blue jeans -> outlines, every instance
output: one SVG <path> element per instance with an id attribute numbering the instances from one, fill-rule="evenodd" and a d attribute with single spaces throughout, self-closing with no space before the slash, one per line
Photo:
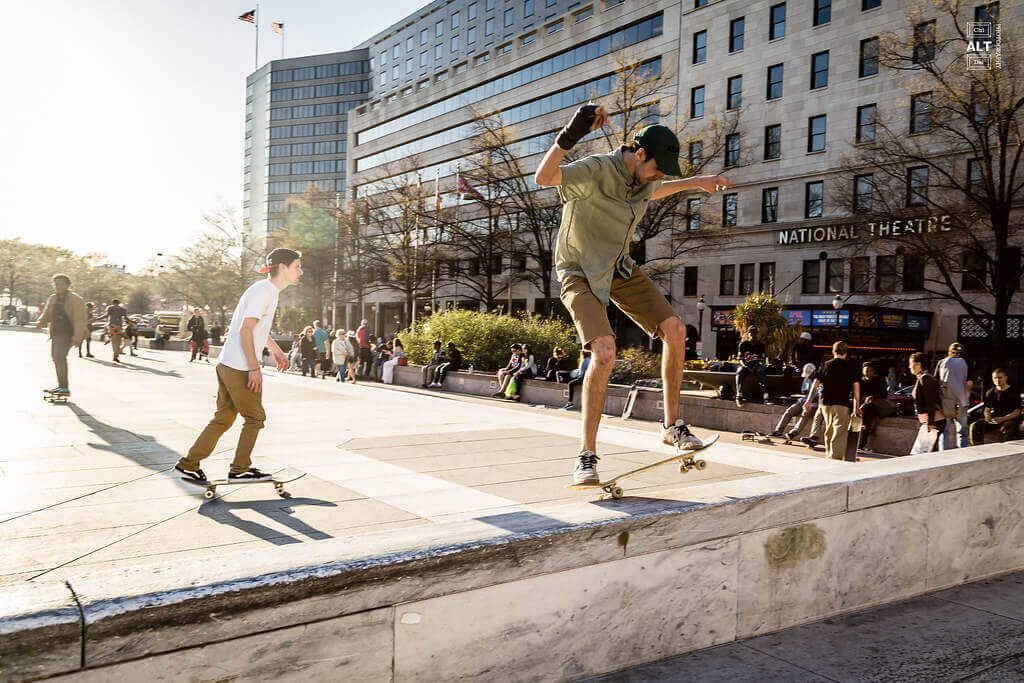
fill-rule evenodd
<path id="1" fill-rule="evenodd" d="M 941 436 L 941 450 L 949 450 L 955 448 L 964 448 L 969 446 L 969 435 L 967 419 L 967 411 L 966 407 L 961 407 L 958 415 L 954 418 L 946 420 L 946 426 Z"/>
<path id="2" fill-rule="evenodd" d="M 767 383 L 767 376 L 765 367 L 759 363 L 752 366 L 740 366 L 736 372 L 736 391 L 737 395 L 742 397 L 743 393 L 742 389 L 745 378 L 747 374 L 752 373 L 756 375 L 760 387 L 763 394 L 768 394 Z"/>

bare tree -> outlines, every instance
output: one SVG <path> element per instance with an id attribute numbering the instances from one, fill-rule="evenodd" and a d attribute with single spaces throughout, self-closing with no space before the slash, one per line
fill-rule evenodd
<path id="1" fill-rule="evenodd" d="M 1007 316 L 1016 299 L 1024 271 L 1021 258 L 1022 228 L 1021 213 L 1012 211 L 1024 185 L 1021 169 L 1024 94 L 1017 32 L 1010 22 L 1002 22 L 1002 58 L 988 69 L 967 69 L 965 56 L 972 36 L 967 35 L 968 9 L 956 0 L 927 0 L 907 10 L 905 26 L 881 34 L 876 55 L 881 68 L 893 70 L 905 98 L 898 106 L 879 105 L 876 115 L 860 128 L 860 141 L 844 159 L 839 187 L 832 193 L 838 203 L 860 217 L 862 226 L 857 235 L 862 247 L 869 245 L 882 257 L 889 257 L 877 274 L 875 288 L 881 297 L 893 296 L 899 288 L 902 301 L 951 301 L 961 306 L 990 341 L 991 359 L 998 364 L 1006 359 Z"/>

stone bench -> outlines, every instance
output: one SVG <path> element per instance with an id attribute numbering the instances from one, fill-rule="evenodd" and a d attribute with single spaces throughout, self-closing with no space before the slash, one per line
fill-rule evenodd
<path id="1" fill-rule="evenodd" d="M 771 433 L 786 408 L 782 406 L 747 403 L 741 408 L 731 402 L 707 397 L 682 394 L 680 398 L 680 413 L 690 424 L 708 429 L 738 432 L 749 430 Z M 915 419 L 907 417 L 889 417 L 879 421 L 871 445 L 876 452 L 888 455 L 908 455 L 916 436 L 918 425 Z M 457 371 L 447 375 L 444 389 L 470 395 L 490 397 L 498 388 L 497 376 L 492 373 L 472 373 Z M 534 379 L 523 381 L 520 392 L 523 402 L 561 408 L 568 399 L 567 385 Z M 659 389 L 641 387 L 631 415 L 635 418 L 654 421 L 663 420 L 663 392 Z M 621 416 L 630 388 L 624 385 L 609 385 L 603 412 Z M 395 383 L 406 386 L 420 386 L 422 382 L 422 366 L 396 367 Z"/>

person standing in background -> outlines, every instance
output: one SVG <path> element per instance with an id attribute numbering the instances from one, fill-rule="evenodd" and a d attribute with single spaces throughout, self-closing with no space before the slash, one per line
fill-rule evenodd
<path id="1" fill-rule="evenodd" d="M 936 370 L 936 375 L 938 379 L 946 383 L 956 399 L 959 406 L 959 411 L 956 417 L 948 420 L 941 437 L 943 450 L 967 447 L 969 443 L 967 412 L 969 405 L 969 395 L 967 384 L 969 371 L 967 363 L 963 356 L 963 347 L 960 343 L 954 342 L 948 348 L 947 356 L 939 361 Z"/>

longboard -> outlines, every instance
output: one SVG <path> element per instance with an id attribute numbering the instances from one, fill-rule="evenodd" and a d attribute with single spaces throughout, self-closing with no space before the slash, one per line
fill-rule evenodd
<path id="1" fill-rule="evenodd" d="M 686 474 L 692 469 L 704 470 L 708 464 L 702 459 L 694 459 L 695 454 L 708 448 L 717 442 L 719 435 L 715 434 L 706 440 L 701 448 L 678 452 L 672 456 L 618 475 L 607 480 L 592 484 L 569 484 L 566 488 L 573 490 L 584 490 L 601 489 L 613 498 L 621 498 L 624 494 L 622 488 L 617 485 L 618 481 L 672 462 L 679 462 L 679 470 L 681 474 Z"/>
<path id="2" fill-rule="evenodd" d="M 273 478 L 268 480 L 250 481 L 240 481 L 224 479 L 218 479 L 201 481 L 186 477 L 179 478 L 187 483 L 204 488 L 204 497 L 211 500 L 215 495 L 217 486 L 253 485 L 260 484 L 273 484 L 277 494 L 282 497 L 289 497 L 290 495 L 284 490 L 284 484 L 292 482 L 305 476 L 307 473 L 302 473 L 286 479 Z"/>
<path id="3" fill-rule="evenodd" d="M 50 389 L 43 389 L 43 396 L 44 400 L 52 404 L 67 403 L 67 402 L 71 394 L 60 394 Z"/>

